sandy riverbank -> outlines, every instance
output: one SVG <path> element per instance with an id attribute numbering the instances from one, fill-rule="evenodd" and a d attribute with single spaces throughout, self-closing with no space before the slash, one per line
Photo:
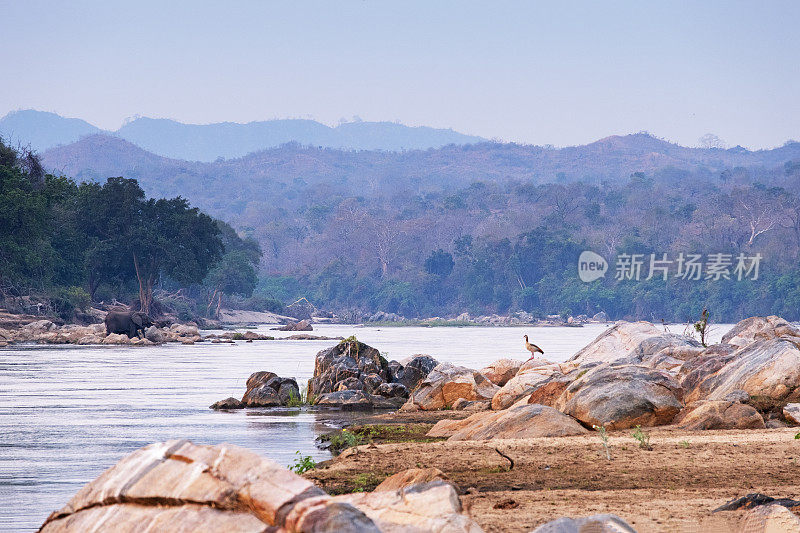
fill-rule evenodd
<path id="1" fill-rule="evenodd" d="M 517 440 L 368 444 L 352 449 L 305 475 L 325 490 L 335 492 L 368 491 L 389 475 L 408 468 L 435 467 L 443 471 L 457 487 L 469 515 L 488 532 L 527 532 L 544 523 L 563 516 L 582 516 L 600 513 L 613 513 L 625 519 L 639 532 L 662 531 L 733 531 L 744 511 L 711 512 L 730 500 L 756 491 L 775 497 L 800 497 L 800 442 L 794 438 L 798 428 L 756 430 L 688 431 L 667 427 L 650 429 L 652 451 L 640 449 L 630 430 L 610 432 L 611 461 L 606 460 L 599 435 Z M 509 461 L 496 452 L 496 448 L 513 459 L 515 465 L 509 471 Z M 386 423 L 399 422 L 397 415 L 386 415 Z M 409 433 L 420 437 L 422 428 L 418 426 Z"/>

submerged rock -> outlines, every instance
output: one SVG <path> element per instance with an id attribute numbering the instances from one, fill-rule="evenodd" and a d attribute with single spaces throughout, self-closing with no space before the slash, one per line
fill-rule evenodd
<path id="1" fill-rule="evenodd" d="M 315 398 L 314 405 L 322 407 L 335 408 L 346 410 L 394 409 L 400 408 L 405 402 L 404 397 L 387 397 L 376 395 L 372 395 L 361 390 L 343 390 L 324 394 Z"/>
<path id="2" fill-rule="evenodd" d="M 272 328 L 270 329 L 277 331 L 312 331 L 313 328 L 309 320 L 302 320 L 301 321 L 288 324 L 280 327 Z"/>
<path id="3" fill-rule="evenodd" d="M 242 409 L 247 406 L 238 399 L 231 397 L 227 398 L 227 399 L 216 402 L 210 406 L 211 409 L 218 410 L 223 410 Z"/>

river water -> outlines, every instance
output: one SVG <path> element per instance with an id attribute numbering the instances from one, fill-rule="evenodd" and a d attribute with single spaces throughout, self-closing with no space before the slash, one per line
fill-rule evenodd
<path id="1" fill-rule="evenodd" d="M 61 508 L 78 489 L 128 453 L 150 443 L 181 437 L 203 444 L 234 443 L 287 465 L 292 462 L 297 451 L 321 461 L 330 455 L 314 447 L 314 437 L 340 426 L 343 419 L 341 414 L 300 409 L 254 409 L 219 413 L 207 407 L 216 400 L 243 395 L 249 374 L 263 369 L 304 382 L 312 376 L 315 354 L 336 341 L 299 341 L 277 340 L 230 344 L 167 345 L 152 347 L 21 346 L 0 349 L 0 531 L 36 530 L 51 511 Z M 366 327 L 338 325 L 317 325 L 313 334 L 347 337 L 351 335 L 380 350 L 387 359 L 400 359 L 423 352 L 445 361 L 479 369 L 500 357 L 527 359 L 522 334 L 544 349 L 547 360 L 564 361 L 606 329 L 606 325 L 595 324 L 580 328 L 478 328 Z M 729 328 L 720 326 L 714 333 L 715 342 Z M 684 326 L 672 326 L 671 331 L 681 333 Z M 269 333 L 268 325 L 255 331 Z"/>

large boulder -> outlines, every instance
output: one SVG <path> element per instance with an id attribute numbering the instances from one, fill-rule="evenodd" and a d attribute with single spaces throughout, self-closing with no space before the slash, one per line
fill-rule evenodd
<path id="1" fill-rule="evenodd" d="M 299 388 L 296 382 L 293 378 L 281 378 L 272 372 L 266 371 L 261 371 L 252 374 L 248 379 L 246 383 L 247 389 L 241 401 L 246 407 L 267 407 L 287 405 L 292 398 L 299 400 L 300 396 Z"/>
<path id="2" fill-rule="evenodd" d="M 319 352 L 316 357 L 313 377 L 309 382 L 310 392 L 316 396 L 337 391 L 341 382 L 350 378 L 357 378 L 363 383 L 366 376 L 370 374 L 376 374 L 384 382 L 389 382 L 389 365 L 377 349 L 355 340 L 344 340 L 337 345 Z"/>
<path id="3" fill-rule="evenodd" d="M 524 362 L 512 359 L 500 359 L 495 361 L 479 371 L 497 386 L 502 387 L 512 378 L 517 374 Z"/>
<path id="4" fill-rule="evenodd" d="M 431 437 L 449 437 L 449 440 L 475 440 L 514 439 L 578 435 L 588 432 L 577 421 L 553 408 L 536 404 L 521 403 L 501 411 L 480 412 L 456 423 L 449 421 L 439 421 L 427 435 Z"/>
<path id="5" fill-rule="evenodd" d="M 765 423 L 763 418 L 756 409 L 751 406 L 737 402 L 725 401 L 705 401 L 701 400 L 688 405 L 675 417 L 674 424 L 683 429 L 692 430 L 733 429 L 765 429 Z"/>
<path id="6" fill-rule="evenodd" d="M 155 326 L 150 326 L 145 332 L 145 338 L 156 344 L 159 344 L 165 342 L 165 337 L 161 330 Z"/>
<path id="7" fill-rule="evenodd" d="M 696 340 L 687 336 L 668 333 L 663 333 L 656 336 L 649 337 L 643 340 L 629 353 L 628 357 L 618 361 L 633 364 L 638 364 L 652 368 L 674 373 L 678 372 L 685 362 L 694 359 L 704 351 L 704 347 Z"/>
<path id="8" fill-rule="evenodd" d="M 769 316 L 765 317 L 755 316 L 743 320 L 738 323 L 728 332 L 723 336 L 721 342 L 726 344 L 730 344 L 740 348 L 745 346 L 757 340 L 768 340 L 774 338 L 783 336 L 794 337 L 800 337 L 800 331 L 785 320 L 776 316 Z"/>
<path id="9" fill-rule="evenodd" d="M 523 397 L 532 393 L 540 387 L 554 379 L 562 378 L 564 376 L 560 365 L 541 359 L 531 359 L 522 365 L 516 375 L 507 381 L 497 392 L 492 399 L 492 409 L 497 410 L 506 409 Z"/>
<path id="10" fill-rule="evenodd" d="M 644 341 L 649 338 L 662 335 L 664 331 L 651 323 L 643 321 L 637 322 L 618 322 L 600 335 L 593 341 L 570 358 L 567 362 L 579 366 L 592 362 L 609 363 L 625 358 Z"/>
<path id="11" fill-rule="evenodd" d="M 566 516 L 544 524 L 535 529 L 530 533 L 637 533 L 624 519 L 612 514 L 599 514 L 573 519 Z"/>
<path id="12" fill-rule="evenodd" d="M 698 382 L 687 395 L 687 402 L 701 399 L 722 400 L 736 390 L 742 390 L 752 397 L 764 397 L 779 401 L 794 398 L 800 391 L 800 348 L 797 341 L 783 337 L 776 337 L 766 340 L 757 340 L 741 348 L 732 354 L 727 362 L 717 370 Z"/>
<path id="13" fill-rule="evenodd" d="M 395 370 L 395 375 L 391 380 L 405 386 L 410 392 L 417 387 L 439 363 L 436 359 L 428 355 L 420 354 L 412 356 L 404 365 L 400 365 L 399 369 Z"/>
<path id="14" fill-rule="evenodd" d="M 637 365 L 601 365 L 588 371 L 569 385 L 555 402 L 556 408 L 589 426 L 604 426 L 610 429 L 620 429 L 629 428 L 637 425 L 650 426 L 669 424 L 681 409 L 682 390 L 675 380 L 665 372 Z"/>
<path id="15" fill-rule="evenodd" d="M 336 501 L 308 481 L 267 459 L 234 445 L 199 446 L 185 440 L 174 440 L 145 447 L 127 456 L 84 487 L 61 509 L 51 514 L 41 528 L 43 533 L 98 531 L 209 531 L 260 532 L 275 526 L 287 531 L 380 531 L 374 522 L 363 512 L 345 501 Z"/>
<path id="16" fill-rule="evenodd" d="M 447 363 L 439 363 L 428 375 L 410 397 L 409 402 L 424 410 L 435 410 L 452 407 L 455 401 L 462 398 L 469 401 L 480 400 L 491 400 L 499 388 L 479 372 L 468 368 Z"/>
<path id="17" fill-rule="evenodd" d="M 687 402 L 693 401 L 693 396 L 692 391 L 706 378 L 719 370 L 734 358 L 735 346 L 727 344 L 717 344 L 708 348 L 696 357 L 687 362 L 682 365 L 676 377 L 680 383 L 685 392 L 685 398 Z"/>
<path id="18" fill-rule="evenodd" d="M 462 506 L 455 488 L 445 481 L 438 479 L 427 483 L 421 483 L 393 490 L 377 490 L 371 493 L 357 493 L 334 496 L 333 501 L 349 504 L 366 514 L 380 530 L 401 533 L 440 532 L 445 533 L 479 533 L 483 531 L 476 523 L 462 513 Z"/>

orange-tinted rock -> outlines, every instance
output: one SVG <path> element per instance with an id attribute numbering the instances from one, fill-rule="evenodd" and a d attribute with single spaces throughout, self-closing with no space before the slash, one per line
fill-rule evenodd
<path id="1" fill-rule="evenodd" d="M 699 401 L 688 405 L 678 414 L 673 423 L 681 428 L 691 430 L 732 429 L 762 429 L 766 427 L 762 416 L 751 406 L 737 402 L 723 401 Z"/>
<path id="2" fill-rule="evenodd" d="M 461 398 L 471 401 L 480 401 L 491 400 L 494 395 L 499 388 L 477 371 L 448 363 L 441 363 L 435 367 L 421 383 L 408 401 L 423 410 L 435 410 L 453 406 L 454 402 Z"/>
<path id="3" fill-rule="evenodd" d="M 449 421 L 439 421 L 426 436 L 448 436 L 450 440 L 477 440 L 510 439 L 578 435 L 588 432 L 577 421 L 552 408 L 540 405 L 520 403 L 504 410 L 478 413 L 456 423 Z"/>
<path id="4" fill-rule="evenodd" d="M 499 359 L 479 371 L 485 376 L 494 384 L 502 387 L 512 378 L 516 375 L 523 363 L 521 361 L 510 359 Z"/>
<path id="5" fill-rule="evenodd" d="M 425 483 L 437 480 L 448 481 L 446 476 L 440 469 L 431 467 L 433 468 L 416 468 L 404 470 L 388 477 L 373 490 L 378 491 L 393 491 L 419 483 Z"/>

